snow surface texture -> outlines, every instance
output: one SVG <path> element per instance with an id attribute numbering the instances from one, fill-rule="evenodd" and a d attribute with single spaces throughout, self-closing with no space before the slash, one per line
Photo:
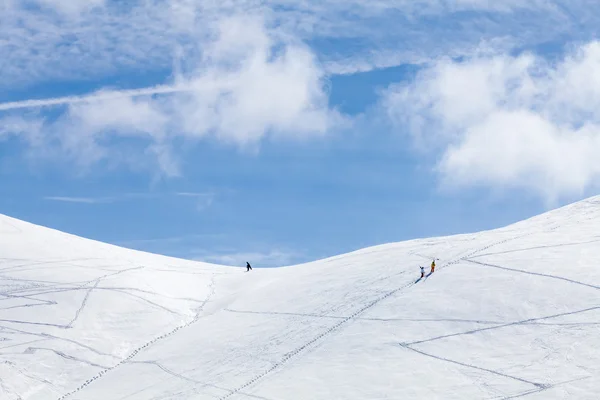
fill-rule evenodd
<path id="1" fill-rule="evenodd" d="M 597 262 L 600 246 L 600 195 L 494 231 L 388 244 L 293 267 L 252 270 L 192 262 L 123 249 L 0 216 L 0 399 L 136 400 L 145 399 L 274 399 L 599 399 L 600 387 L 600 271 Z M 419 281 L 419 264 L 429 268 L 432 257 L 439 258 L 435 273 Z"/>

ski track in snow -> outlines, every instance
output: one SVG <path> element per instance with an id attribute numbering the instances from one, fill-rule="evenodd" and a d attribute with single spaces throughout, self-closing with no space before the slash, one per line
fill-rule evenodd
<path id="1" fill-rule="evenodd" d="M 584 313 L 592 311 L 600 310 L 600 304 L 599 306 L 591 307 L 585 309 L 561 313 L 552 315 L 533 318 L 518 321 L 482 328 L 456 333 L 448 334 L 421 340 L 404 343 L 400 344 L 405 347 L 414 345 L 421 344 L 452 337 L 472 334 L 492 330 L 518 325 L 525 325 L 530 323 L 539 321 Z"/>
<path id="2" fill-rule="evenodd" d="M 114 272 L 101 276 L 94 280 L 88 281 L 75 287 L 48 291 L 44 291 L 36 293 L 31 293 L 27 295 L 15 295 L 4 292 L 0 293 L 3 297 L 14 299 L 28 299 L 42 302 L 39 304 L 27 304 L 18 306 L 2 308 L 5 309 L 9 309 L 23 307 L 32 307 L 50 305 L 56 305 L 56 301 L 49 301 L 32 297 L 44 294 L 57 293 L 63 291 L 86 290 L 86 294 L 72 320 L 67 325 L 59 324 L 42 323 L 38 322 L 7 319 L 0 319 L 0 322 L 5 322 L 19 324 L 24 324 L 54 327 L 62 329 L 70 329 L 77 320 L 81 312 L 85 306 L 92 291 L 97 288 L 98 284 L 104 279 L 127 272 L 134 270 L 142 269 L 144 267 L 135 267 Z M 87 289 L 85 287 L 87 284 L 94 282 L 93 286 Z M 18 281 L 18 279 L 12 278 L 8 278 L 8 280 Z M 173 312 L 172 311 L 165 308 L 166 311 Z"/>
<path id="3" fill-rule="evenodd" d="M 515 272 L 537 276 L 559 280 L 565 281 L 566 282 L 583 286 L 599 290 L 600 286 L 595 285 L 578 281 L 560 276 L 540 273 L 532 272 L 524 270 L 506 267 L 501 266 L 482 262 L 474 260 L 467 259 L 468 262 L 482 266 L 500 269 L 508 271 Z"/>
<path id="4" fill-rule="evenodd" d="M 325 331 L 321 333 L 309 341 L 296 348 L 284 357 L 262 373 L 249 380 L 226 395 L 219 397 L 219 400 L 224 400 L 253 385 L 257 383 L 283 366 L 288 362 L 313 345 L 341 328 L 349 322 L 355 320 L 358 316 L 371 309 L 386 299 L 396 294 L 417 284 L 417 282 L 410 282 L 391 291 L 367 304 L 349 316 L 346 317 Z M 519 239 L 530 234 L 526 234 L 502 240 L 488 245 L 473 251 L 464 256 L 455 259 L 440 266 L 436 267 L 436 272 L 467 259 L 472 256 L 480 252 L 499 245 L 506 243 L 510 241 Z"/>
<path id="5" fill-rule="evenodd" d="M 533 318 L 477 329 L 456 333 L 410 342 L 400 343 L 400 346 L 425 356 L 462 366 L 487 372 L 493 374 L 531 384 L 537 388 L 512 396 L 503 396 L 502 399 L 507 399 L 520 398 L 552 388 L 564 383 L 569 383 L 578 380 L 587 379 L 588 377 L 580 378 L 566 382 L 554 384 L 533 382 L 498 371 L 480 367 L 439 356 L 434 355 L 421 350 L 416 349 L 412 346 L 452 337 L 474 334 L 480 332 L 518 325 L 523 325 L 537 322 L 543 320 L 578 314 L 593 311 L 600 310 L 600 305 L 594 307 L 551 315 Z M 480 251 L 458 260 L 468 262 L 482 266 L 531 275 L 560 280 L 570 283 L 591 288 L 598 290 L 600 286 L 590 284 L 555 275 L 532 272 L 519 269 L 504 267 L 471 259 L 471 257 L 476 257 Z M 583 242 L 544 246 L 539 246 L 502 252 L 483 254 L 479 256 L 502 254 L 538 249 L 565 246 L 571 246 L 599 242 L 597 240 Z M 557 226 L 547 231 L 554 231 L 561 226 Z M 580 325 L 580 323 L 570 323 L 569 325 Z"/>
<path id="6" fill-rule="evenodd" d="M 38 351 L 47 351 L 52 352 L 65 359 L 71 360 L 89 365 L 94 367 L 101 368 L 108 368 L 105 366 L 101 365 L 73 356 L 67 354 L 63 352 L 53 349 L 49 348 L 33 347 L 28 347 L 22 354 L 32 354 Z"/>
<path id="7" fill-rule="evenodd" d="M 170 313 L 180 315 L 179 313 L 145 298 L 134 294 L 125 288 L 98 287 L 102 281 L 108 278 L 128 272 L 143 269 L 144 266 L 113 270 L 108 273 L 93 279 L 77 284 L 25 279 L 2 276 L 1 280 L 14 282 L 22 286 L 15 290 L 6 290 L 0 291 L 0 296 L 11 300 L 24 299 L 40 302 L 36 304 L 31 303 L 1 308 L 8 309 L 23 307 L 30 307 L 56 305 L 57 302 L 37 298 L 37 296 L 81 290 L 86 290 L 85 295 L 73 317 L 67 324 L 58 324 L 2 318 L 0 322 L 9 324 L 26 325 L 64 329 L 70 329 L 75 324 L 85 307 L 92 292 L 97 290 L 118 292 L 138 299 Z M 176 327 L 169 333 L 157 337 L 134 351 L 126 358 L 112 367 L 108 367 L 77 357 L 73 356 L 52 348 L 29 347 L 21 354 L 33 354 L 40 350 L 52 352 L 63 359 L 83 363 L 96 368 L 102 369 L 99 374 L 89 380 L 74 391 L 61 396 L 62 399 L 79 390 L 109 371 L 128 361 L 140 351 L 161 339 L 171 335 L 189 324 L 185 324 Z M 57 340 L 78 345 L 99 355 L 114 357 L 71 339 L 59 337 L 43 332 L 30 332 L 6 326 L 0 326 L 0 331 L 39 336 L 43 338 L 8 346 L 4 346 L 0 350 L 5 350 L 10 348 L 47 340 Z M 19 273 L 24 271 L 22 267 L 34 267 L 61 263 L 65 260 L 55 260 L 57 261 L 20 263 L 19 265 L 1 269 L 4 271 L 11 271 L 19 269 Z M 197 301 L 201 303 L 199 314 L 210 297 Z M 214 278 L 211 284 L 211 295 L 214 291 Z M 38 380 L 38 378 L 24 374 L 31 379 Z M 22 295 L 12 294 L 17 292 L 27 293 Z M 154 294 L 148 290 L 143 292 Z M 93 268 L 89 269 L 102 270 L 99 268 Z M 92 283 L 92 287 L 85 287 Z M 194 319 L 190 324 L 198 320 Z M 7 355 L 12 353 L 2 353 Z"/>
<path id="8" fill-rule="evenodd" d="M 357 319 L 357 317 L 391 296 L 411 287 L 418 283 L 421 279 L 415 282 L 406 284 L 391 291 L 369 303 L 351 315 L 344 318 L 327 330 L 318 335 L 314 338 L 293 350 L 270 368 L 246 382 L 226 395 L 220 397 L 219 400 L 224 400 L 251 386 L 255 384 L 280 368 L 289 361 L 305 350 L 309 349 L 312 345 L 343 327 L 347 323 Z M 461 257 L 455 259 L 440 266 L 436 266 L 436 272 L 469 259 L 479 253 L 487 250 L 493 247 L 529 236 L 534 233 L 528 233 L 499 241 L 477 249 Z M 499 372 L 471 366 L 470 367 L 508 377 L 525 382 L 530 383 L 537 387 L 544 389 L 550 386 L 546 384 L 533 383 L 519 378 L 506 375 Z M 424 355 L 425 354 L 406 345 L 401 345 Z M 561 226 L 556 226 L 547 231 L 554 231 Z M 436 257 L 427 257 L 427 259 L 432 259 Z M 430 357 L 437 357 L 432 355 L 426 354 Z M 505 326 L 514 325 L 512 324 L 506 324 Z M 426 278 L 432 275 L 431 272 Z M 451 361 L 457 364 L 462 363 Z M 494 329 L 493 328 L 483 328 L 485 329 Z M 592 309 L 600 308 L 599 306 Z"/>
<path id="9" fill-rule="evenodd" d="M 155 338 L 131 352 L 128 356 L 113 366 L 102 370 L 96 375 L 86 381 L 81 385 L 75 389 L 61 396 L 56 400 L 63 400 L 85 388 L 87 386 L 99 379 L 109 372 L 113 371 L 120 366 L 127 363 L 135 357 L 140 352 L 158 342 L 175 334 L 180 330 L 190 326 L 197 322 L 200 318 L 205 306 L 214 294 L 216 290 L 215 285 L 215 277 L 213 274 L 209 287 L 210 291 L 206 298 L 198 308 L 192 320 L 186 323 L 179 325 L 172 330 Z"/>
<path id="10" fill-rule="evenodd" d="M 419 354 L 439 360 L 478 370 L 486 372 L 515 380 L 525 383 L 533 385 L 538 388 L 545 389 L 551 385 L 539 383 L 533 382 L 514 376 L 510 375 L 497 371 L 477 366 L 470 364 L 460 362 L 439 356 L 433 355 L 420 350 L 414 348 L 407 344 L 400 344 L 401 347 L 406 348 Z"/>
<path id="11" fill-rule="evenodd" d="M 209 387 L 217 389 L 223 391 L 229 391 L 229 389 L 213 384 L 204 382 L 194 379 L 187 377 L 182 374 L 175 372 L 156 361 L 130 361 L 127 363 L 136 364 L 142 364 L 153 365 L 169 375 L 180 379 L 185 381 L 190 382 L 201 386 L 198 388 L 194 387 L 194 391 L 197 392 L 198 389 Z M 263 400 L 271 400 L 264 397 L 242 392 L 237 393 L 251 398 Z"/>

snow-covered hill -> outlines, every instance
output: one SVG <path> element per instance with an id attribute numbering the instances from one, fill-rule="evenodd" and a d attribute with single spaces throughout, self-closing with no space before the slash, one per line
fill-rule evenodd
<path id="1" fill-rule="evenodd" d="M 293 267 L 252 271 L 175 259 L 115 247 L 0 216 L 0 399 L 84 399 L 88 400 L 195 399 L 327 400 L 336 399 L 600 399 L 600 245 L 600 197 L 595 197 L 495 231 L 388 244 Z M 435 274 L 417 282 L 420 264 L 427 267 L 433 257 L 439 258 Z"/>

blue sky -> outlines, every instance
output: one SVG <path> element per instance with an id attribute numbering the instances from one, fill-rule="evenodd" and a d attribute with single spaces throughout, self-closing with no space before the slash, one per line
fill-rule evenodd
<path id="1" fill-rule="evenodd" d="M 600 165 L 600 45 L 597 41 L 600 6 L 582 1 L 486 1 L 482 0 L 338 2 L 299 1 L 293 6 L 282 0 L 261 1 L 235 0 L 224 6 L 201 0 L 149 1 L 141 2 L 36 0 L 6 3 L 0 17 L 0 71 L 0 213 L 94 239 L 143 250 L 227 264 L 240 264 L 247 260 L 258 266 L 274 266 L 302 262 L 387 242 L 496 228 L 598 192 Z"/>

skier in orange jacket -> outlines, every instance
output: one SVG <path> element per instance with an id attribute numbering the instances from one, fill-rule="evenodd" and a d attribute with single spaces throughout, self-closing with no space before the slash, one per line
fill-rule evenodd
<path id="1" fill-rule="evenodd" d="M 435 269 L 435 260 L 433 260 L 431 264 L 431 273 L 433 273 Z"/>

